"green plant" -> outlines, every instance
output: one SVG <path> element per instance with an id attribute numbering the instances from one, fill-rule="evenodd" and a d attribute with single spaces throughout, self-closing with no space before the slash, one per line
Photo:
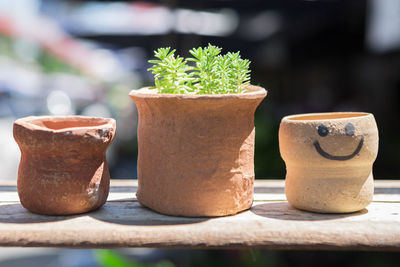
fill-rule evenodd
<path id="1" fill-rule="evenodd" d="M 250 71 L 249 69 L 250 61 L 246 59 L 242 59 L 239 52 L 233 53 L 229 52 L 224 55 L 220 55 L 222 49 L 210 44 L 206 47 L 193 48 L 189 52 L 194 57 L 185 59 L 179 56 L 175 56 L 175 50 L 171 51 L 170 47 L 164 48 L 160 48 L 153 53 L 157 59 L 148 61 L 154 65 L 148 69 L 154 74 L 155 86 L 151 89 L 157 89 L 159 93 L 184 94 L 219 94 L 242 93 L 250 82 Z M 193 66 L 188 65 L 188 62 L 194 62 Z"/>
<path id="2" fill-rule="evenodd" d="M 187 61 L 183 58 L 179 56 L 175 57 L 175 49 L 170 52 L 170 46 L 166 48 L 160 48 L 156 51 L 154 51 L 155 56 L 159 60 L 149 60 L 149 62 L 155 64 L 147 70 L 151 70 L 154 75 L 155 83 L 155 87 L 152 87 L 158 89 L 159 93 L 163 93 L 180 94 L 189 92 L 193 91 L 192 86 L 192 82 L 193 80 L 192 75 L 186 72 L 191 68 L 187 65 Z"/>
<path id="3" fill-rule="evenodd" d="M 94 256 L 97 261 L 101 267 L 175 267 L 175 266 L 172 262 L 165 260 L 160 261 L 152 264 L 147 264 L 131 261 L 125 257 L 116 252 L 109 250 L 102 249 L 100 250 L 94 250 Z"/>

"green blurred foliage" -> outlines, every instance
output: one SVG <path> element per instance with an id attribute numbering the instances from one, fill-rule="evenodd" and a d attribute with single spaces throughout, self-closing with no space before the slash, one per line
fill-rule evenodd
<path id="1" fill-rule="evenodd" d="M 380 266 L 387 267 L 397 267 L 400 259 L 399 253 L 389 252 L 337 251 L 300 251 L 290 250 L 282 251 L 260 250 L 165 250 L 164 260 L 156 260 L 152 263 L 144 263 L 137 261 L 130 260 L 114 251 L 108 250 L 95 250 L 94 254 L 100 266 L 105 267 L 172 267 L 176 266 L 193 267 L 215 267 L 219 266 L 240 267 L 289 267 L 293 266 L 300 267 L 318 266 L 331 267 L 359 267 L 357 266 L 368 267 Z"/>
<path id="2" fill-rule="evenodd" d="M 0 35 L 0 55 L 22 63 L 27 65 L 27 67 L 32 64 L 37 66 L 45 73 L 50 73 L 54 72 L 67 73 L 77 75 L 83 74 L 76 68 L 45 50 L 36 43 L 31 43 L 28 41 L 20 39 L 14 39 L 4 35 Z M 34 46 L 34 51 L 37 47 L 38 52 L 34 59 L 34 62 L 26 61 L 26 57 L 19 55 L 16 51 L 16 42 L 22 43 L 25 48 Z"/>
<path id="3" fill-rule="evenodd" d="M 164 260 L 156 263 L 150 264 L 145 264 L 132 261 L 114 251 L 108 250 L 94 250 L 94 255 L 96 259 L 100 266 L 105 267 L 175 267 L 175 265 L 169 261 Z"/>
<path id="4" fill-rule="evenodd" d="M 46 51 L 41 50 L 39 54 L 37 59 L 37 63 L 41 66 L 42 71 L 45 73 L 49 73 L 56 72 L 72 74 L 77 75 L 81 75 L 82 73 L 77 69 L 73 67 L 67 63 L 46 52 Z"/>

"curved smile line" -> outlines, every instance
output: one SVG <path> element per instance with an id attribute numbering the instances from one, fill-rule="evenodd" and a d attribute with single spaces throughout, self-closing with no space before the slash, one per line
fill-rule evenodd
<path id="1" fill-rule="evenodd" d="M 363 135 L 357 147 L 353 153 L 349 155 L 343 156 L 335 156 L 328 153 L 323 150 L 318 141 L 316 141 L 315 140 L 314 145 L 318 153 L 322 156 L 328 159 L 332 160 L 336 160 L 343 161 L 351 159 L 360 152 L 361 149 L 363 145 L 364 139 Z"/>

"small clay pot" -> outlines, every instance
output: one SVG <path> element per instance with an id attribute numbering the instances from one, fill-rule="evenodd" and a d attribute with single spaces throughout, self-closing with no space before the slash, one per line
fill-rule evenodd
<path id="1" fill-rule="evenodd" d="M 329 113 L 305 114 L 283 117 L 279 132 L 279 141 L 281 155 L 285 162 L 287 170 L 285 190 L 287 198 L 290 204 L 297 208 L 310 211 L 325 213 L 343 213 L 359 211 L 368 205 L 372 200 L 374 188 L 373 182 L 372 167 L 378 153 L 378 132 L 376 123 L 373 115 L 368 113 L 354 112 L 345 112 L 341 113 Z"/>
<path id="2" fill-rule="evenodd" d="M 138 183 L 137 198 L 141 204 L 161 213 L 180 216 L 219 216 L 230 215 L 250 208 L 253 200 L 254 166 L 254 139 L 255 135 L 254 120 L 254 113 L 258 105 L 266 97 L 266 90 L 260 87 L 249 86 L 246 93 L 240 94 L 210 95 L 190 95 L 160 94 L 146 88 L 131 91 L 130 95 L 137 105 L 139 115 L 138 134 Z"/>
<path id="3" fill-rule="evenodd" d="M 48 116 L 33 116 L 16 120 L 13 129 L 14 137 L 21 150 L 21 159 L 18 172 L 18 193 L 22 206 L 33 212 L 48 215 L 65 215 L 81 213 L 97 209 L 104 204 L 108 196 L 110 176 L 105 153 L 115 134 L 115 120 L 111 119 L 79 116 L 54 117 Z"/>

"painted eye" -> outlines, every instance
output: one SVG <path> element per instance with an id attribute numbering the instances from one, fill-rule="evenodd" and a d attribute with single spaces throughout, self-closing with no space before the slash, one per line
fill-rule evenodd
<path id="1" fill-rule="evenodd" d="M 355 128 L 353 124 L 352 123 L 348 123 L 345 127 L 345 131 L 346 135 L 351 136 L 355 135 L 354 134 Z"/>
<path id="2" fill-rule="evenodd" d="M 326 126 L 322 124 L 321 123 L 318 127 L 318 134 L 322 137 L 324 137 L 328 135 L 329 131 L 327 127 L 328 126 Z"/>

